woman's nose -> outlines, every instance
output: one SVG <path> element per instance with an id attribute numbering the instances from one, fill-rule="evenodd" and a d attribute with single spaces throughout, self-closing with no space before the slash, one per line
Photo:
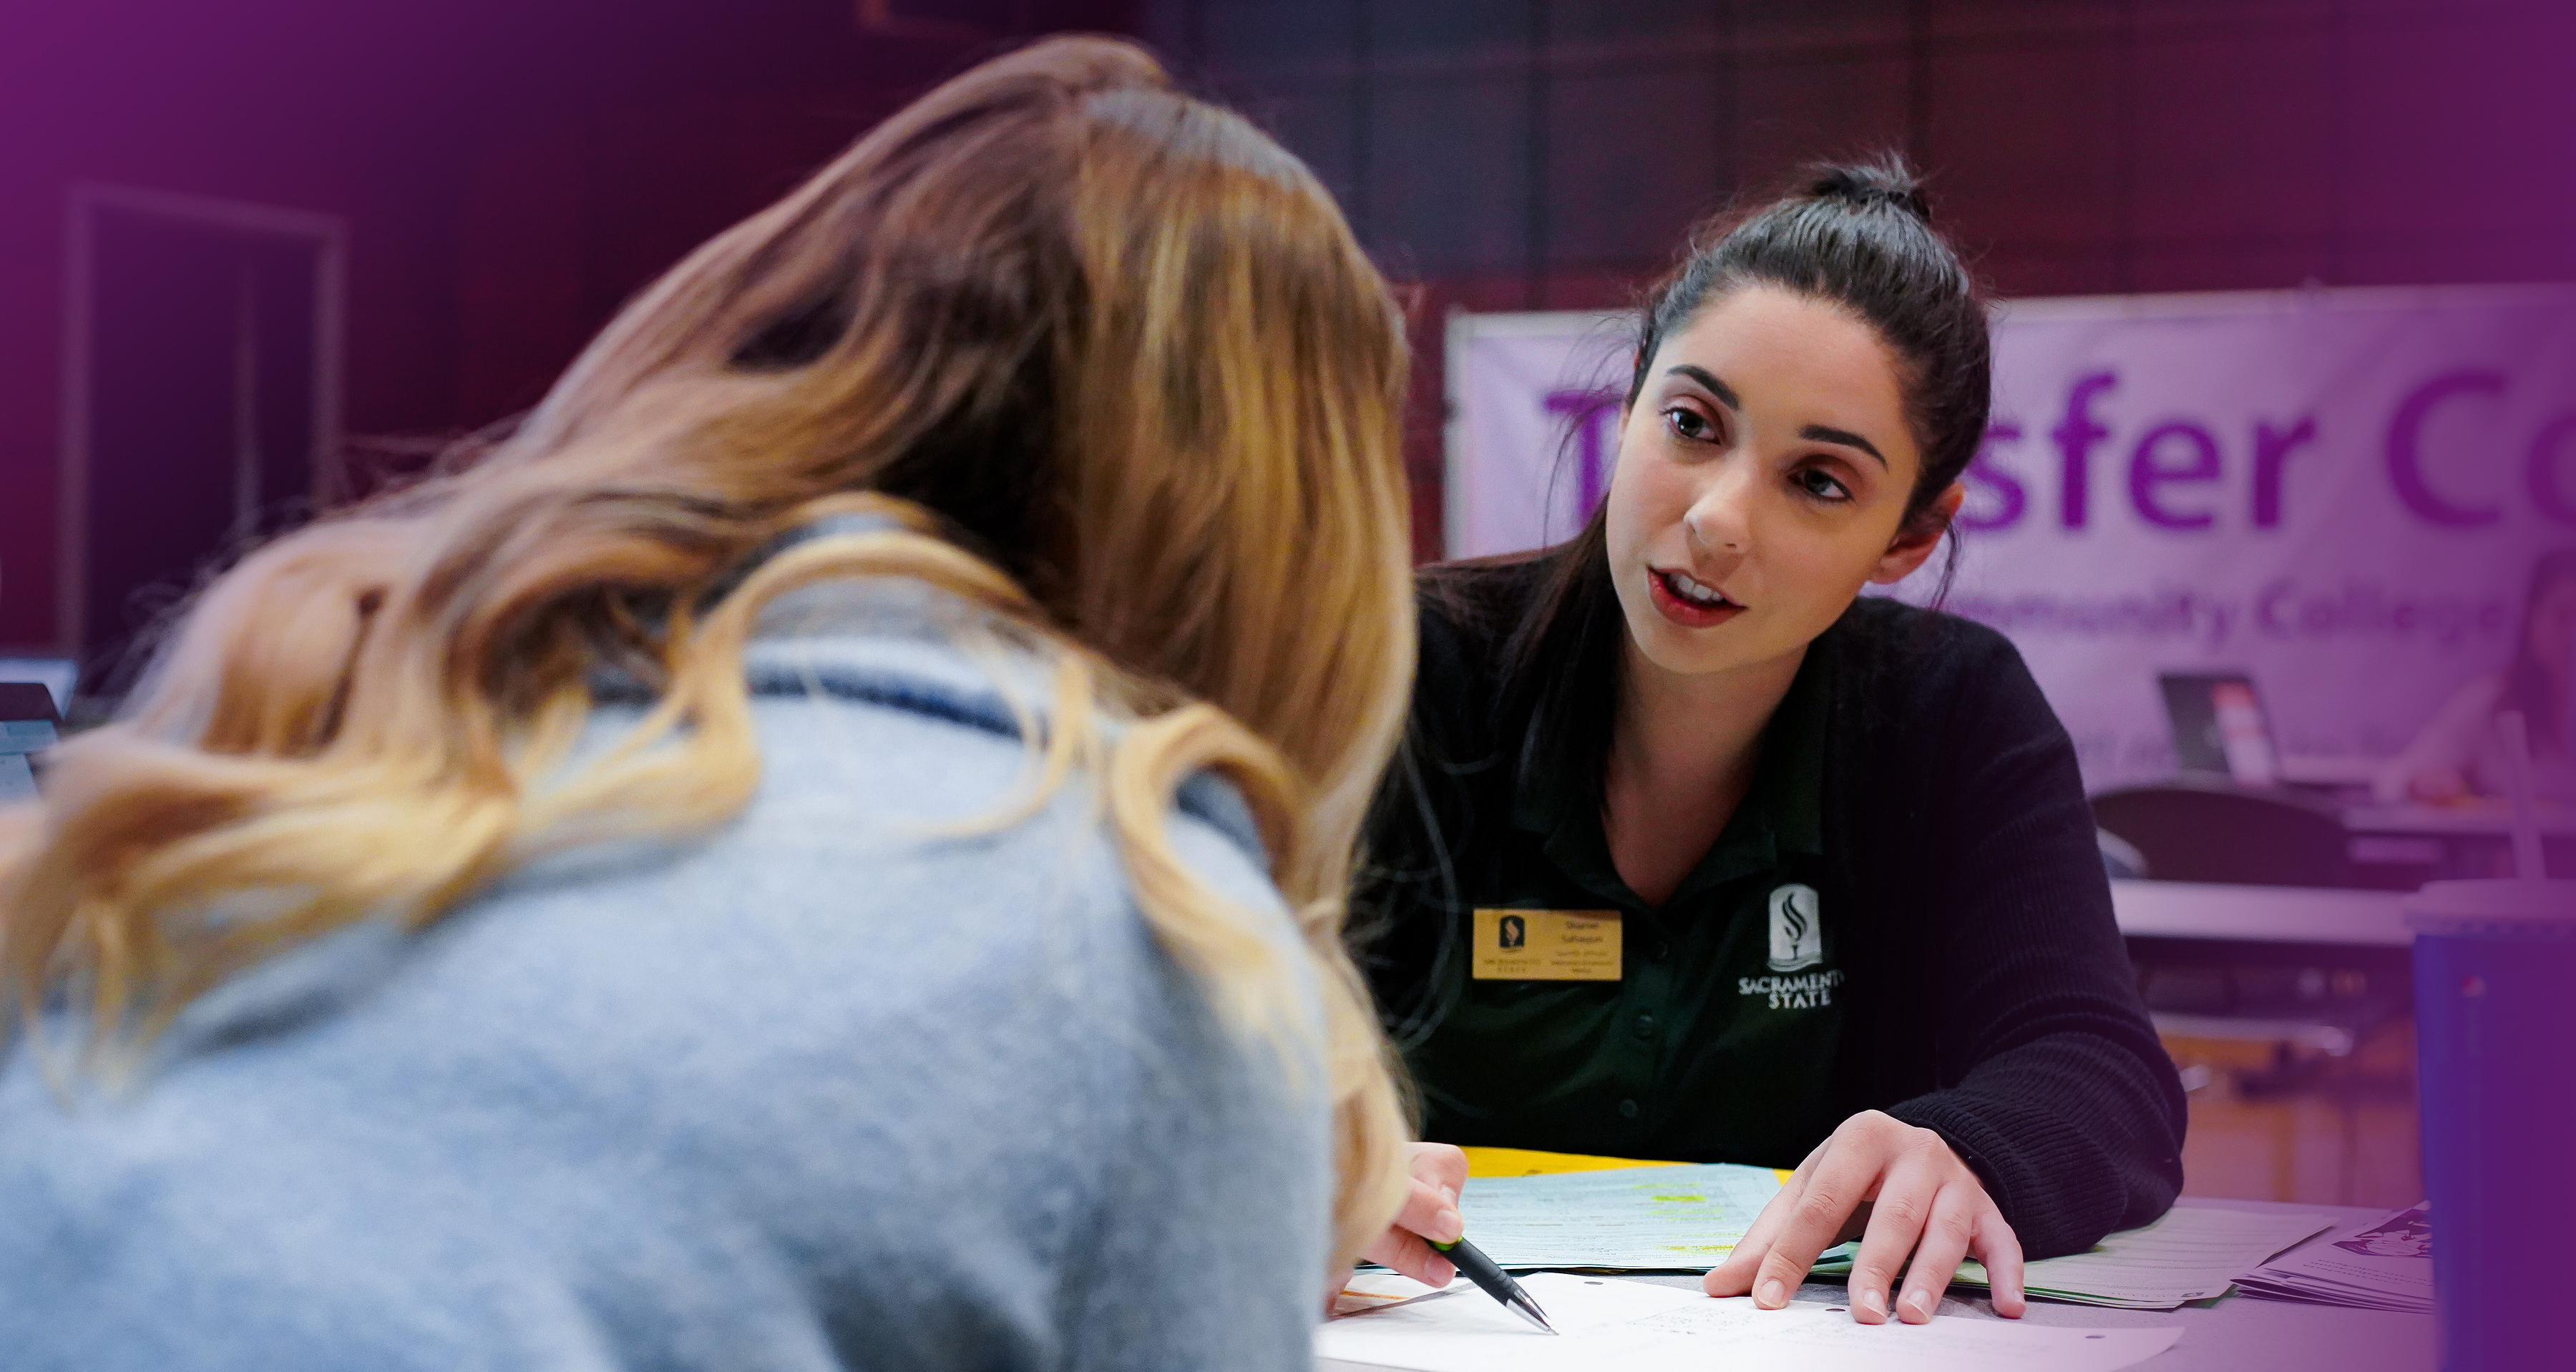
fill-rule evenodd
<path id="1" fill-rule="evenodd" d="M 1708 556 L 1740 556 L 1749 543 L 1749 484 L 1733 473 L 1717 472 L 1684 514 L 1685 536 L 1695 552 Z"/>

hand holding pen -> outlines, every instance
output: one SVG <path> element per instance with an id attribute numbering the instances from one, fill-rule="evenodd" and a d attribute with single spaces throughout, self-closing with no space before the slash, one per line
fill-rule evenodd
<path id="1" fill-rule="evenodd" d="M 1410 1189 L 1393 1225 L 1364 1251 L 1361 1256 L 1431 1286 L 1445 1286 L 1461 1272 L 1496 1299 L 1553 1334 L 1543 1312 L 1512 1279 L 1463 1238 L 1463 1220 L 1456 1206 L 1468 1173 L 1467 1156 L 1455 1146 L 1419 1142 L 1409 1145 Z"/>
<path id="2" fill-rule="evenodd" d="M 1519 1284 L 1480 1250 L 1462 1238 L 1457 1241 L 1432 1245 L 1453 1260 L 1458 1270 L 1486 1293 L 1543 1331 L 1552 1335 L 1556 1333 L 1544 1312 Z"/>
<path id="3" fill-rule="evenodd" d="M 1464 1152 L 1447 1144 L 1409 1143 L 1410 1190 L 1390 1227 L 1374 1242 L 1363 1249 L 1361 1257 L 1433 1286 L 1445 1286 L 1457 1271 L 1451 1259 L 1435 1249 L 1432 1243 L 1453 1243 L 1463 1235 L 1463 1221 L 1456 1207 L 1470 1168 Z"/>

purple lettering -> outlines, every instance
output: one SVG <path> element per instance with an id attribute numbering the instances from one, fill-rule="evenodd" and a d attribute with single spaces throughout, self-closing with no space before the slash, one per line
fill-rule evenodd
<path id="1" fill-rule="evenodd" d="M 2506 378 L 2494 371 L 2462 371 L 2439 376 L 2418 387 L 2401 402 L 2390 421 L 2385 455 L 2392 485 L 2402 502 L 2417 516 L 2429 522 L 2450 527 L 2477 527 L 2500 522 L 2503 512 L 2495 506 L 2462 506 L 2445 500 L 2426 482 L 2421 465 L 2421 439 L 2425 418 L 2435 405 L 2454 395 L 2471 394 L 2503 395 Z"/>
<path id="2" fill-rule="evenodd" d="M 2576 434 L 2576 413 L 2557 417 L 2542 427 L 2534 439 L 2527 459 L 2526 480 L 2534 505 L 2548 518 L 2564 523 L 2576 524 L 2576 501 L 2562 481 L 2561 458 L 2569 437 Z"/>
<path id="3" fill-rule="evenodd" d="M 2093 396 L 2116 387 L 2118 377 L 2114 373 L 2100 372 L 2082 376 L 2069 391 L 2064 420 L 2051 432 L 2062 456 L 2061 524 L 2068 529 L 2084 528 L 2088 517 L 2089 451 L 2098 440 L 2109 437 L 2109 430 L 2093 420 L 2088 409 Z"/>
<path id="4" fill-rule="evenodd" d="M 1550 415 L 1572 416 L 1573 434 L 1576 440 L 1578 461 L 1577 484 L 1578 506 L 1576 520 L 1587 521 L 1605 493 L 1607 474 L 1602 420 L 1616 417 L 1622 393 L 1614 390 L 1560 390 L 1547 393 L 1543 404 Z"/>
<path id="5" fill-rule="evenodd" d="M 2258 593 L 2255 618 L 2265 632 L 2277 637 L 2288 637 L 2291 627 L 2284 613 L 2283 604 L 2294 592 L 2295 585 L 2285 578 L 2268 584 Z"/>
<path id="6" fill-rule="evenodd" d="M 2296 448 L 2313 442 L 2317 436 L 2314 416 L 2306 416 L 2287 431 L 2276 430 L 2268 423 L 2258 421 L 2255 431 L 2252 509 L 2252 522 L 2255 528 L 2276 528 L 2281 524 L 2283 508 L 2283 470 L 2287 459 Z"/>
<path id="7" fill-rule="evenodd" d="M 2215 438 L 2201 426 L 2183 420 L 2161 424 L 2144 434 L 2133 449 L 2127 477 L 2132 504 L 2142 518 L 2160 527 L 2180 530 L 2209 528 L 2214 517 L 2206 511 L 2176 512 L 2165 507 L 2157 497 L 2157 488 L 2171 484 L 2205 484 L 2217 480 L 2221 474 L 2221 454 Z M 2187 466 L 2170 466 L 2158 461 L 2159 448 L 2170 446 L 2168 440 L 2181 440 L 2195 452 Z"/>
<path id="8" fill-rule="evenodd" d="M 2018 442 L 2023 436 L 2022 428 L 2009 420 L 1989 424 L 1979 450 L 1964 474 L 1966 478 L 1979 482 L 1996 493 L 1999 506 L 1990 513 L 1971 513 L 1963 510 L 1955 522 L 1962 528 L 1974 531 L 2002 529 L 2015 525 L 2024 515 L 2028 502 L 2026 489 L 2014 475 L 1990 460 L 1995 447 Z"/>

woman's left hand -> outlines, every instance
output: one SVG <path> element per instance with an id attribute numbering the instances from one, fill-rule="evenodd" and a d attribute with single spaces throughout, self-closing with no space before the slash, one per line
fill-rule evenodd
<path id="1" fill-rule="evenodd" d="M 1871 1109 L 1849 1118 L 1813 1151 L 1761 1213 L 1725 1262 L 1705 1275 L 1704 1289 L 1716 1297 L 1752 1293 L 1758 1307 L 1778 1308 L 1786 1304 L 1821 1251 L 1858 1233 L 1862 1241 L 1847 1286 L 1854 1318 L 1873 1325 L 1888 1318 L 1890 1293 L 1901 1267 L 1906 1271 L 1905 1293 L 1894 1302 L 1895 1313 L 1907 1324 L 1929 1321 L 1962 1258 L 1973 1255 L 1987 1268 L 1994 1312 L 2014 1319 L 2024 1314 L 2023 1262 L 2018 1240 L 1977 1176 L 1937 1134 Z"/>
<path id="2" fill-rule="evenodd" d="M 1456 1274 L 1452 1261 L 1430 1245 L 1432 1241 L 1451 1242 L 1461 1238 L 1464 1224 L 1458 1212 L 1459 1197 L 1470 1170 L 1466 1154 L 1455 1145 L 1420 1142 L 1407 1144 L 1409 1188 L 1405 1203 L 1387 1230 L 1361 1252 L 1363 1258 L 1435 1287 L 1446 1286 Z"/>

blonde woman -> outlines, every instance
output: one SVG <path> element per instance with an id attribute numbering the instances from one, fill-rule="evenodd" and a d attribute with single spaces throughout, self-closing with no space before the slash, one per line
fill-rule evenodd
<path id="1" fill-rule="evenodd" d="M 279 540 L 212 584 L 120 721 L 65 745 L 0 840 L 5 962 L 22 1027 L 0 1087 L 0 1341 L 15 1368 L 1301 1368 L 1326 1280 L 1386 1226 L 1404 1192 L 1398 1112 L 1371 1013 L 1338 939 L 1355 829 L 1406 704 L 1412 637 L 1395 432 L 1404 351 L 1389 296 L 1310 173 L 1239 118 L 1174 93 L 1147 56 L 1105 40 L 1044 43 L 960 76 L 876 130 L 791 196 L 700 249 L 616 319 L 515 435 L 469 468 Z"/>

